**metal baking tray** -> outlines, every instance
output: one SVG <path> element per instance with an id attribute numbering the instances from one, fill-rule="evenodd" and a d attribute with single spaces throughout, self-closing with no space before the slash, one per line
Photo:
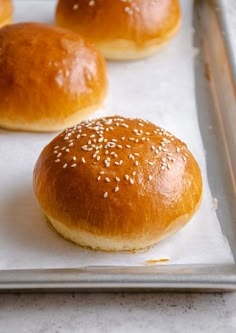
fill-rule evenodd
<path id="1" fill-rule="evenodd" d="M 207 152 L 207 158 L 208 179 L 213 196 L 219 197 L 220 206 L 217 212 L 223 233 L 227 238 L 235 259 L 236 259 L 236 133 L 234 129 L 236 122 L 236 68 L 227 28 L 226 16 L 221 0 L 195 0 L 193 25 L 194 31 L 193 43 L 200 51 L 195 60 L 195 85 L 199 122 L 204 145 Z M 72 291 L 116 291 L 120 290 L 133 291 L 153 291 L 172 290 L 199 291 L 236 290 L 236 265 L 168 265 L 164 266 L 140 267 L 87 267 L 75 269 L 61 269 L 7 270 L 0 271 L 0 291 L 6 291 Z"/>

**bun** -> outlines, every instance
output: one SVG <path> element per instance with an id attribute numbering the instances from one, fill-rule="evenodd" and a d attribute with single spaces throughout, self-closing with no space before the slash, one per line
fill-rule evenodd
<path id="1" fill-rule="evenodd" d="M 178 0 L 133 0 L 129 1 L 117 0 L 59 0 L 56 12 L 56 21 L 57 25 L 68 28 L 74 31 L 78 32 L 87 37 L 96 44 L 103 54 L 107 59 L 122 60 L 136 59 L 148 56 L 156 52 L 162 44 L 168 41 L 179 29 L 181 18 L 180 8 Z"/>
<path id="2" fill-rule="evenodd" d="M 77 34 L 60 28 L 38 23 L 21 23 L 3 27 L 0 32 L 0 126 L 10 129 L 32 131 L 55 131 L 73 125 L 86 117 L 93 111 L 100 106 L 105 96 L 107 88 L 107 83 L 105 63 L 103 58 L 97 50 L 90 43 Z"/>
<path id="3" fill-rule="evenodd" d="M 13 10 L 13 4 L 11 0 L 0 0 L 0 27 L 5 26 L 3 25 L 10 24 L 12 22 Z"/>
<path id="4" fill-rule="evenodd" d="M 117 116 L 86 121 L 68 129 L 59 135 L 44 148 L 35 166 L 33 178 L 34 190 L 39 203 L 53 226 L 63 237 L 80 245 L 98 250 L 112 251 L 135 250 L 149 246 L 161 240 L 174 233 L 185 225 L 190 219 L 199 205 L 202 193 L 202 180 L 199 166 L 185 144 L 166 131 L 149 122 L 138 119 L 130 119 Z"/>

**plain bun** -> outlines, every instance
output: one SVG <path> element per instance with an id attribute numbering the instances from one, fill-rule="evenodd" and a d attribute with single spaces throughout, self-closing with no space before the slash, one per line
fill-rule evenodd
<path id="1" fill-rule="evenodd" d="M 10 24 L 12 22 L 13 14 L 13 5 L 12 0 L 0 0 L 0 27 L 1 27 L 5 25 Z"/>
<path id="2" fill-rule="evenodd" d="M 135 250 L 149 246 L 176 232 L 188 222 L 198 207 L 202 194 L 202 180 L 199 166 L 185 144 L 169 133 L 149 122 L 138 119 L 132 119 L 115 116 L 86 121 L 68 129 L 59 135 L 44 148 L 35 166 L 33 178 L 34 190 L 40 205 L 54 228 L 65 238 L 85 247 L 108 251 Z"/>
<path id="3" fill-rule="evenodd" d="M 0 126 L 10 129 L 36 131 L 52 131 L 60 130 L 79 122 L 100 106 L 105 98 L 107 87 L 106 67 L 104 59 L 98 50 L 78 34 L 60 28 L 38 23 L 19 23 L 0 28 Z"/>
<path id="4" fill-rule="evenodd" d="M 178 0 L 134 0 L 130 1 L 114 0 L 59 0 L 56 12 L 56 21 L 57 25 L 68 28 L 74 31 L 81 33 L 95 43 L 107 59 L 122 60 L 136 59 L 148 56 L 156 52 L 163 43 L 165 43 L 177 32 L 180 25 L 181 17 L 180 8 Z"/>

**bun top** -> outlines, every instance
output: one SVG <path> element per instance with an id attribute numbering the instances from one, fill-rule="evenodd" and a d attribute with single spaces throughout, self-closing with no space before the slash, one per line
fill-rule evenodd
<path id="1" fill-rule="evenodd" d="M 136 46 L 140 48 L 147 46 L 154 40 L 156 44 L 160 44 L 166 40 L 173 31 L 179 25 L 181 14 L 178 0 L 112 0 L 59 0 L 56 13 L 56 21 L 58 25 L 67 27 L 84 35 L 97 44 L 106 47 L 106 45 L 115 41 L 122 43 L 125 41 L 134 41 Z M 115 46 L 119 49 L 119 44 Z"/>
<path id="2" fill-rule="evenodd" d="M 146 233 L 151 237 L 153 230 L 155 240 L 170 227 L 176 230 L 174 221 L 179 218 L 192 216 L 200 200 L 202 192 L 202 181 L 199 166 L 185 144 L 166 131 L 149 122 L 138 119 L 132 119 L 114 116 L 84 122 L 66 130 L 55 138 L 50 144 L 45 147 L 38 160 L 34 172 L 34 187 L 36 195 L 43 209 L 47 215 L 70 226 L 79 226 L 79 221 L 84 221 L 80 228 L 85 230 L 108 236 L 131 234 L 141 237 Z"/>
<path id="3" fill-rule="evenodd" d="M 90 107 L 100 105 L 104 98 L 107 84 L 105 63 L 103 58 L 94 46 L 79 35 L 67 30 L 39 23 L 21 23 L 5 26 L 0 31 L 0 126 L 16 129 L 45 131 L 62 129 L 77 123 L 82 119 L 77 113 Z"/>

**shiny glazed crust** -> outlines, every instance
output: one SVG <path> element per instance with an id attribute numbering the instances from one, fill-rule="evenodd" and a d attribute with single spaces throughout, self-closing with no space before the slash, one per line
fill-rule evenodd
<path id="1" fill-rule="evenodd" d="M 11 0 L 0 0 L 0 27 L 1 27 L 12 22 L 13 12 L 13 4 Z"/>
<path id="2" fill-rule="evenodd" d="M 56 230 L 66 238 L 80 245 L 102 250 L 110 251 L 133 250 L 145 247 L 153 244 L 177 231 L 187 223 L 198 207 L 202 196 L 202 180 L 199 166 L 185 144 L 167 132 L 151 123 L 138 119 L 131 119 L 115 116 L 84 122 L 63 132 L 44 148 L 35 166 L 33 178 L 34 190 L 40 205 Z"/>
<path id="3" fill-rule="evenodd" d="M 96 44 L 106 58 L 118 60 L 135 59 L 148 56 L 156 52 L 161 45 L 169 40 L 179 29 L 181 18 L 180 6 L 178 0 L 133 0 L 129 2 L 120 0 L 113 0 L 111 6 L 111 0 L 59 0 L 56 12 L 56 21 L 57 25 L 68 28 L 74 31 L 78 32 L 87 37 Z"/>
<path id="4" fill-rule="evenodd" d="M 0 32 L 0 126 L 10 129 L 36 131 L 51 131 L 63 129 L 76 123 L 85 118 L 93 111 L 100 106 L 106 95 L 107 83 L 105 62 L 99 51 L 82 37 L 75 33 L 59 28 L 37 23 L 21 23 L 3 27 Z"/>

